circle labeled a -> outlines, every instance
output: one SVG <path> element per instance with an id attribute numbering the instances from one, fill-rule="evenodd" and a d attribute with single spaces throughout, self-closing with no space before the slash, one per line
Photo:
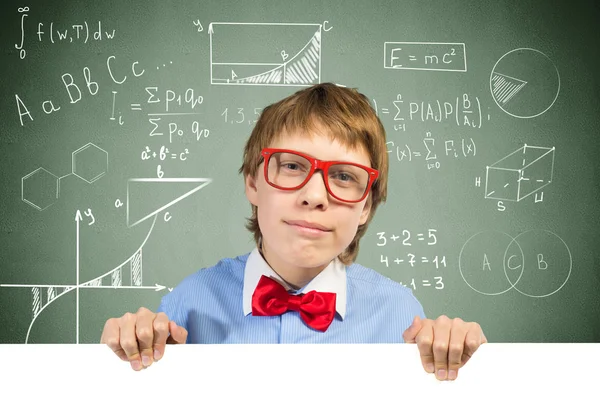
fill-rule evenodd
<path id="1" fill-rule="evenodd" d="M 516 257 L 510 258 L 509 264 L 505 266 L 506 250 L 513 243 L 518 250 L 518 243 L 513 241 L 513 238 L 505 233 L 497 231 L 484 231 L 474 235 L 466 241 L 461 250 L 459 257 L 459 269 L 462 277 L 466 284 L 477 292 L 486 295 L 497 295 L 507 292 L 518 282 L 523 272 L 523 259 L 522 252 Z M 511 278 L 507 280 L 507 274 Z"/>

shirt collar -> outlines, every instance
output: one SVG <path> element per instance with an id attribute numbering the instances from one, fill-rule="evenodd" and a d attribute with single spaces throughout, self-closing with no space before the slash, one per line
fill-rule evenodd
<path id="1" fill-rule="evenodd" d="M 336 293 L 336 310 L 343 320 L 345 316 L 346 306 L 346 269 L 340 260 L 336 257 L 329 265 L 314 278 L 303 288 L 298 291 L 298 293 L 306 293 L 312 290 Z M 287 291 L 294 291 L 267 263 L 256 247 L 250 254 L 247 260 L 244 273 L 243 302 L 244 315 L 250 314 L 252 310 L 251 302 L 253 293 L 261 276 L 265 275 L 278 281 Z"/>

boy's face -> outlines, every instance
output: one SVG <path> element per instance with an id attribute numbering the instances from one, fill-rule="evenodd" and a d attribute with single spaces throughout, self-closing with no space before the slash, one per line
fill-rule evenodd
<path id="1" fill-rule="evenodd" d="M 358 226 L 366 222 L 370 211 L 365 205 L 368 197 L 358 203 L 347 203 L 339 201 L 329 194 L 324 183 L 322 171 L 317 171 L 302 188 L 295 190 L 281 190 L 271 186 L 266 181 L 264 175 L 264 164 L 260 164 L 256 177 L 247 176 L 246 181 L 246 194 L 250 202 L 258 208 L 258 220 L 263 239 L 263 250 L 267 256 L 268 262 L 286 268 L 317 268 L 326 266 L 330 261 L 346 249 L 355 236 Z M 337 141 L 332 141 L 327 134 L 318 133 L 311 137 L 297 133 L 284 135 L 269 145 L 274 148 L 295 150 L 324 161 L 342 160 L 356 163 L 370 167 L 369 155 L 362 146 L 356 150 L 350 150 Z M 296 225 L 304 222 L 318 224 L 324 227 L 325 231 L 308 230 Z"/>

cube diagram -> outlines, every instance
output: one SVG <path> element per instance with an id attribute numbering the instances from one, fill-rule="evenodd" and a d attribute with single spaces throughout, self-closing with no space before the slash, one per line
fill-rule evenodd
<path id="1" fill-rule="evenodd" d="M 552 181 L 555 148 L 538 147 L 525 145 L 510 154 L 486 168 L 486 177 L 485 198 L 509 201 L 519 201 L 542 189 Z"/>

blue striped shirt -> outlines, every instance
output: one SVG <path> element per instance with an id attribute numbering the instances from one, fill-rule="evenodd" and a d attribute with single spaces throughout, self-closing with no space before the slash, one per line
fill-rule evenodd
<path id="1" fill-rule="evenodd" d="M 411 324 L 416 314 L 425 319 L 423 308 L 410 289 L 368 268 L 356 263 L 346 267 L 336 258 L 316 277 L 304 287 L 294 291 L 269 267 L 256 247 L 252 252 L 233 258 L 224 258 L 215 265 L 198 271 L 188 276 L 168 294 L 163 297 L 157 311 L 162 312 L 188 331 L 187 343 L 213 344 L 296 343 L 403 343 L 402 334 Z M 292 293 L 305 293 L 313 289 L 336 293 L 336 316 L 325 333 L 315 330 L 305 324 L 297 311 L 290 311 L 278 316 L 252 316 L 251 311 L 251 295 L 262 274 L 272 277 L 277 280 Z"/>

